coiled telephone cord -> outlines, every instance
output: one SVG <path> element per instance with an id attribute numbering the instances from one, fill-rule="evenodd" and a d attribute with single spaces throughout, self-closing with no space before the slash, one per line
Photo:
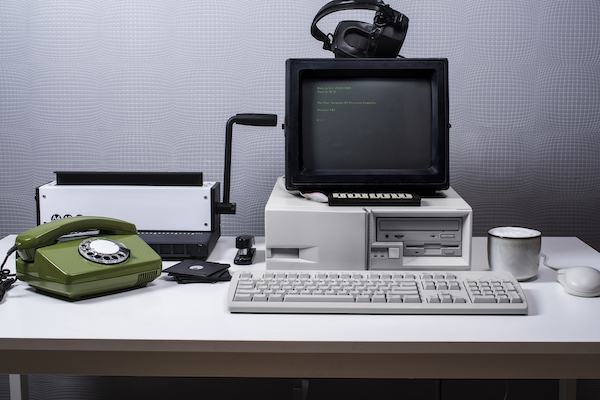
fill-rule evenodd
<path id="1" fill-rule="evenodd" d="M 12 285 L 17 279 L 13 277 L 17 274 L 11 274 L 9 269 L 5 269 L 4 267 L 10 256 L 16 251 L 17 247 L 13 246 L 8 252 L 5 258 L 0 267 L 0 301 L 2 301 L 5 293 Z"/>

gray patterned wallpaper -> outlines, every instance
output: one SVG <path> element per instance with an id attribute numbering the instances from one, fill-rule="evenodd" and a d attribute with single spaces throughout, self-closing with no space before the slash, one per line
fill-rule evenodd
<path id="1" fill-rule="evenodd" d="M 244 112 L 277 113 L 281 123 L 284 113 L 284 61 L 292 57 L 332 57 L 310 34 L 310 22 L 325 0 L 279 1 L 222 0 L 217 2 L 179 0 L 1 0 L 0 9 L 0 235 L 19 232 L 35 225 L 35 188 L 53 179 L 53 170 L 203 171 L 207 180 L 222 181 L 225 122 L 231 115 Z M 449 59 L 451 115 L 451 185 L 474 207 L 474 232 L 480 236 L 493 226 L 509 224 L 534 227 L 551 236 L 577 236 L 600 250 L 600 3 L 596 0 L 412 0 L 389 0 L 390 6 L 410 16 L 409 32 L 401 54 L 407 57 L 445 57 Z M 263 209 L 276 178 L 284 173 L 283 134 L 280 128 L 234 127 L 232 200 L 238 203 L 238 215 L 222 217 L 225 235 L 245 233 L 264 235 Z M 325 32 L 332 31 L 340 17 L 370 21 L 373 13 L 353 11 L 326 17 L 320 25 Z"/>

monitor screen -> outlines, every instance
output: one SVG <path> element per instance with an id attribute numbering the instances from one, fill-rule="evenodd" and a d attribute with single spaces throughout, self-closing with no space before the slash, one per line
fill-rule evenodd
<path id="1" fill-rule="evenodd" d="M 332 191 L 346 190 L 357 191 L 428 191 L 448 188 L 448 126 L 447 59 L 296 59 L 287 61 L 286 102 L 286 184 L 289 189 Z"/>

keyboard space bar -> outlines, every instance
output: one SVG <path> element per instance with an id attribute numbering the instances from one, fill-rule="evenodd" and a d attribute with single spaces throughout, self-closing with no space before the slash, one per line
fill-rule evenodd
<path id="1" fill-rule="evenodd" d="M 294 295 L 290 294 L 290 295 L 285 296 L 284 301 L 287 302 L 331 302 L 338 303 L 342 302 L 345 303 L 351 302 L 349 303 L 355 303 L 354 297 L 349 295 Z"/>

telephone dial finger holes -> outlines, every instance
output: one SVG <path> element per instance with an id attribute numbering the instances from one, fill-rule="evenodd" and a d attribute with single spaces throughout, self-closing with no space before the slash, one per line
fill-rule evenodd
<path id="1" fill-rule="evenodd" d="M 109 239 L 101 237 L 96 237 L 94 238 L 89 238 L 82 241 L 79 246 L 79 253 L 86 259 L 93 262 L 101 264 L 110 265 L 121 263 L 128 259 L 130 251 L 122 243 Z"/>

